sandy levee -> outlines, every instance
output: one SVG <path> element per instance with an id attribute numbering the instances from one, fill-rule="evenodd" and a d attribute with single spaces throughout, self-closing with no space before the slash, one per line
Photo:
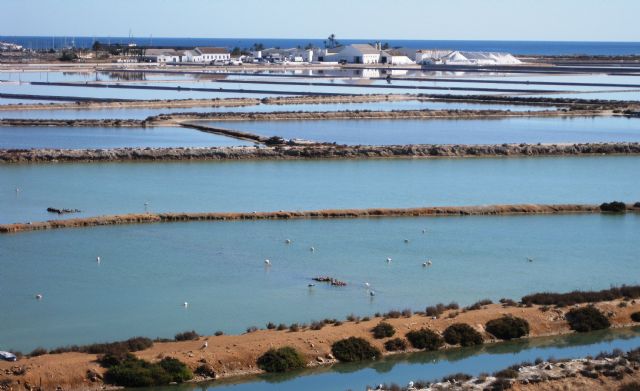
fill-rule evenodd
<path id="1" fill-rule="evenodd" d="M 367 321 L 345 321 L 339 325 L 327 324 L 319 330 L 305 328 L 297 332 L 286 330 L 260 330 L 243 334 L 201 337 L 197 340 L 181 342 L 158 342 L 146 350 L 134 353 L 137 357 L 156 362 L 163 357 L 173 357 L 185 362 L 192 370 L 205 363 L 214 368 L 217 379 L 261 373 L 256 364 L 257 358 L 269 349 L 287 346 L 295 347 L 303 354 L 309 366 L 328 365 L 334 363 L 331 354 L 331 346 L 335 341 L 353 336 L 365 338 L 382 351 L 384 341 L 372 337 L 370 329 L 381 321 L 375 317 Z M 409 331 L 425 328 L 441 332 L 453 323 L 466 323 L 483 333 L 486 343 L 495 342 L 483 329 L 487 321 L 507 315 L 517 316 L 528 321 L 530 325 L 530 337 L 550 336 L 572 333 L 563 315 L 571 308 L 541 310 L 540 306 L 503 306 L 499 304 L 490 304 L 481 309 L 467 311 L 449 310 L 436 319 L 421 314 L 385 320 L 396 328 L 396 336 L 402 337 Z M 0 380 L 19 381 L 23 384 L 38 385 L 42 378 L 42 386 L 48 389 L 61 386 L 66 390 L 100 389 L 103 385 L 99 382 L 92 382 L 87 379 L 87 372 L 105 373 L 96 361 L 97 355 L 78 353 L 48 354 L 36 357 L 23 359 L 15 363 L 0 362 Z M 596 303 L 597 308 L 609 316 L 612 327 L 623 327 L 635 325 L 629 315 L 640 310 L 640 304 L 632 301 L 620 306 L 621 300 Z M 12 368 L 25 368 L 25 373 L 21 375 L 12 375 Z M 203 348 L 205 340 L 208 346 Z"/>

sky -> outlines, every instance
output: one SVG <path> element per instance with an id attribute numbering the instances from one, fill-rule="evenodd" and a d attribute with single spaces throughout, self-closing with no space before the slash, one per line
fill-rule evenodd
<path id="1" fill-rule="evenodd" d="M 355 39 L 501 40 L 586 41 L 640 41 L 640 30 L 636 21 L 640 13 L 640 0 L 358 0 L 72 0 L 0 0 L 0 35 L 87 36 L 128 36 L 130 30 L 135 37 L 274 38 L 324 38 L 333 32 L 338 38 Z"/>

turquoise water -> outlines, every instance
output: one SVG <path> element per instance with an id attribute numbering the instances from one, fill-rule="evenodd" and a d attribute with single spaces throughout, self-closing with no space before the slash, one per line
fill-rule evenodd
<path id="1" fill-rule="evenodd" d="M 155 391 L 198 391 L 207 389 L 239 391 L 270 391 L 275 390 L 290 391 L 364 390 L 366 385 L 375 386 L 382 383 L 395 383 L 405 387 L 409 381 L 422 380 L 435 380 L 451 374 L 462 372 L 477 376 L 484 371 L 490 373 L 524 361 L 532 362 L 538 358 L 547 359 L 553 357 L 557 359 L 579 358 L 589 355 L 595 356 L 603 351 L 609 352 L 615 349 L 620 349 L 625 351 L 637 348 L 640 344 L 640 331 L 636 328 L 558 337 L 538 338 L 532 340 L 503 343 L 476 348 L 455 349 L 432 353 L 419 353 L 395 356 L 372 362 L 353 364 L 339 364 L 331 367 L 308 370 L 283 375 L 271 374 L 251 377 L 238 380 L 224 380 L 194 385 L 183 385 L 168 387 L 154 387 Z"/>
<path id="2" fill-rule="evenodd" d="M 640 284 L 639 242 L 640 214 L 622 215 L 583 215 L 409 218 L 330 220 L 207 222 L 117 226 L 34 232 L 1 236 L 0 313 L 4 314 L 0 345 L 21 349 L 127 338 L 136 335 L 170 337 L 179 331 L 195 329 L 202 334 L 213 334 L 217 329 L 236 334 L 253 325 L 263 327 L 268 322 L 306 322 L 328 318 L 342 318 L 351 313 L 367 315 L 392 309 L 423 309 L 428 305 L 455 300 L 464 306 L 483 298 L 497 300 L 502 297 L 517 298 L 532 292 L 606 288 L 613 284 Z M 312 276 L 329 275 L 349 283 L 342 289 L 321 284 L 309 289 Z M 377 294 L 371 298 L 363 283 L 368 282 Z M 421 264 L 429 257 L 434 264 L 426 269 Z M 38 292 L 45 296 L 41 301 L 33 299 Z M 270 259 L 272 266 L 265 268 L 264 259 Z"/>
<path id="3" fill-rule="evenodd" d="M 362 110 L 384 111 L 399 110 L 422 110 L 426 109 L 435 110 L 443 109 L 454 110 L 499 110 L 522 111 L 540 111 L 554 108 L 537 106 L 503 105 L 480 104 L 449 102 L 395 101 L 397 102 L 380 102 L 336 104 L 268 105 L 263 104 L 251 106 L 235 107 L 201 107 L 179 108 L 152 108 L 72 110 L 68 109 L 60 110 L 0 110 L 0 118 L 53 119 L 107 119 L 111 118 L 126 119 L 144 119 L 150 116 L 166 113 L 197 112 L 257 112 L 290 111 L 329 111 Z M 27 101 L 31 103 L 39 103 L 36 101 Z"/>
<path id="4" fill-rule="evenodd" d="M 593 156 L 587 157 L 356 160 L 340 161 L 256 161 L 59 164 L 0 165 L 0 223 L 35 221 L 57 218 L 45 212 L 47 207 L 76 208 L 85 211 L 81 216 L 142 212 L 146 201 L 150 210 L 168 212 L 304 210 L 317 209 L 496 204 L 503 203 L 597 203 L 617 199 L 632 202 L 640 199 L 640 181 L 635 180 L 640 160 L 639 156 Z"/>
<path id="5" fill-rule="evenodd" d="M 80 149 L 142 147 L 204 147 L 249 146 L 254 144 L 249 142 L 181 127 L 149 127 L 145 128 L 111 127 L 0 127 L 0 149 Z"/>
<path id="6" fill-rule="evenodd" d="M 286 139 L 298 138 L 316 141 L 352 145 L 394 145 L 417 144 L 490 144 L 513 143 L 580 143 L 589 142 L 640 141 L 640 120 L 621 117 L 537 118 L 513 118 L 490 120 L 485 119 L 479 120 L 338 120 L 278 121 L 208 122 L 215 126 L 236 129 L 267 136 L 280 136 Z"/>

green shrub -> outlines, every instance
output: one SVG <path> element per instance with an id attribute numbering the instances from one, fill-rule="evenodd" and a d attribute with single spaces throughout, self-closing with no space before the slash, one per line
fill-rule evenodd
<path id="1" fill-rule="evenodd" d="M 278 349 L 270 349 L 257 359 L 257 363 L 258 367 L 267 372 L 284 372 L 305 367 L 305 361 L 299 352 L 294 347 L 283 347 Z"/>
<path id="2" fill-rule="evenodd" d="M 615 201 L 608 203 L 604 203 L 600 205 L 600 210 L 603 211 L 608 212 L 621 213 L 626 211 L 626 205 L 624 202 Z"/>
<path id="3" fill-rule="evenodd" d="M 343 339 L 336 342 L 332 345 L 332 354 L 339 360 L 345 362 L 351 362 L 375 359 L 378 359 L 381 355 L 380 350 L 371 345 L 369 342 L 362 338 L 354 337 Z"/>
<path id="4" fill-rule="evenodd" d="M 126 361 L 130 360 L 134 360 L 136 358 L 132 353 L 127 352 L 125 353 L 110 353 L 104 354 L 99 356 L 97 360 L 100 365 L 105 368 L 110 368 L 114 366 L 119 365 Z"/>
<path id="5" fill-rule="evenodd" d="M 431 351 L 439 349 L 444 343 L 443 338 L 438 334 L 426 328 L 421 328 L 423 329 L 408 332 L 406 336 L 412 346 L 417 349 L 422 349 Z"/>
<path id="6" fill-rule="evenodd" d="M 395 334 L 395 330 L 393 326 L 390 324 L 386 322 L 381 322 L 374 327 L 373 327 L 371 331 L 372 331 L 374 338 L 379 339 L 391 337 Z"/>
<path id="7" fill-rule="evenodd" d="M 525 336 L 529 333 L 530 328 L 527 321 L 521 318 L 508 316 L 504 316 L 504 317 L 492 320 L 486 323 L 485 330 L 497 338 L 504 340 L 508 340 Z"/>
<path id="8" fill-rule="evenodd" d="M 610 323 L 606 316 L 598 309 L 592 306 L 588 306 L 580 308 L 573 309 L 566 314 L 565 316 L 572 330 L 579 332 L 585 332 L 610 328 Z"/>
<path id="9" fill-rule="evenodd" d="M 192 330 L 193 331 L 187 331 L 180 333 L 176 334 L 174 338 L 176 342 L 177 341 L 178 341 L 198 340 L 200 336 L 196 331 Z"/>
<path id="10" fill-rule="evenodd" d="M 387 351 L 397 351 L 406 350 L 407 348 L 407 344 L 405 340 L 401 338 L 396 338 L 388 340 L 384 344 L 384 346 Z"/>
<path id="11" fill-rule="evenodd" d="M 135 358 L 130 358 L 116 365 L 110 367 L 105 374 L 105 383 L 126 387 L 146 387 L 163 385 L 167 385 L 172 382 L 181 382 L 189 380 L 193 377 L 191 371 L 187 368 L 185 364 L 176 359 L 170 358 L 166 358 L 158 363 L 151 363 L 147 361 Z"/>
<path id="12" fill-rule="evenodd" d="M 448 327 L 443 333 L 444 340 L 451 345 L 455 345 L 468 346 L 479 345 L 483 343 L 483 338 L 481 334 L 472 327 L 467 324 L 461 323 L 457 323 Z"/>
<path id="13" fill-rule="evenodd" d="M 165 357 L 158 364 L 170 377 L 172 382 L 181 383 L 190 380 L 193 376 L 193 375 L 189 368 L 182 362 L 177 359 L 173 358 Z"/>
<path id="14" fill-rule="evenodd" d="M 640 322 L 640 310 L 639 312 L 635 312 L 631 314 L 631 317 L 632 321 L 636 322 Z"/>

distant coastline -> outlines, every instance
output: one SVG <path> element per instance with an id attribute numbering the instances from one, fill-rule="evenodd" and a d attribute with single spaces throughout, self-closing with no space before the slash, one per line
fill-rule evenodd
<path id="1" fill-rule="evenodd" d="M 476 51 L 492 51 L 507 52 L 518 55 L 640 55 L 640 42 L 602 42 L 580 41 L 501 41 L 479 40 L 405 40 L 373 38 L 369 39 L 340 39 L 341 43 L 348 44 L 377 42 L 375 41 L 387 42 L 393 47 L 449 49 Z M 210 38 L 130 37 L 44 36 L 0 36 L 0 40 L 19 44 L 28 49 L 43 50 L 54 48 L 62 48 L 73 44 L 80 48 L 90 48 L 95 40 L 105 43 L 113 43 L 161 46 L 179 46 L 192 47 L 196 46 L 249 47 L 256 43 L 262 43 L 266 47 L 290 47 L 305 46 L 310 43 L 318 47 L 322 47 L 324 39 L 314 38 L 293 39 L 275 38 Z"/>

